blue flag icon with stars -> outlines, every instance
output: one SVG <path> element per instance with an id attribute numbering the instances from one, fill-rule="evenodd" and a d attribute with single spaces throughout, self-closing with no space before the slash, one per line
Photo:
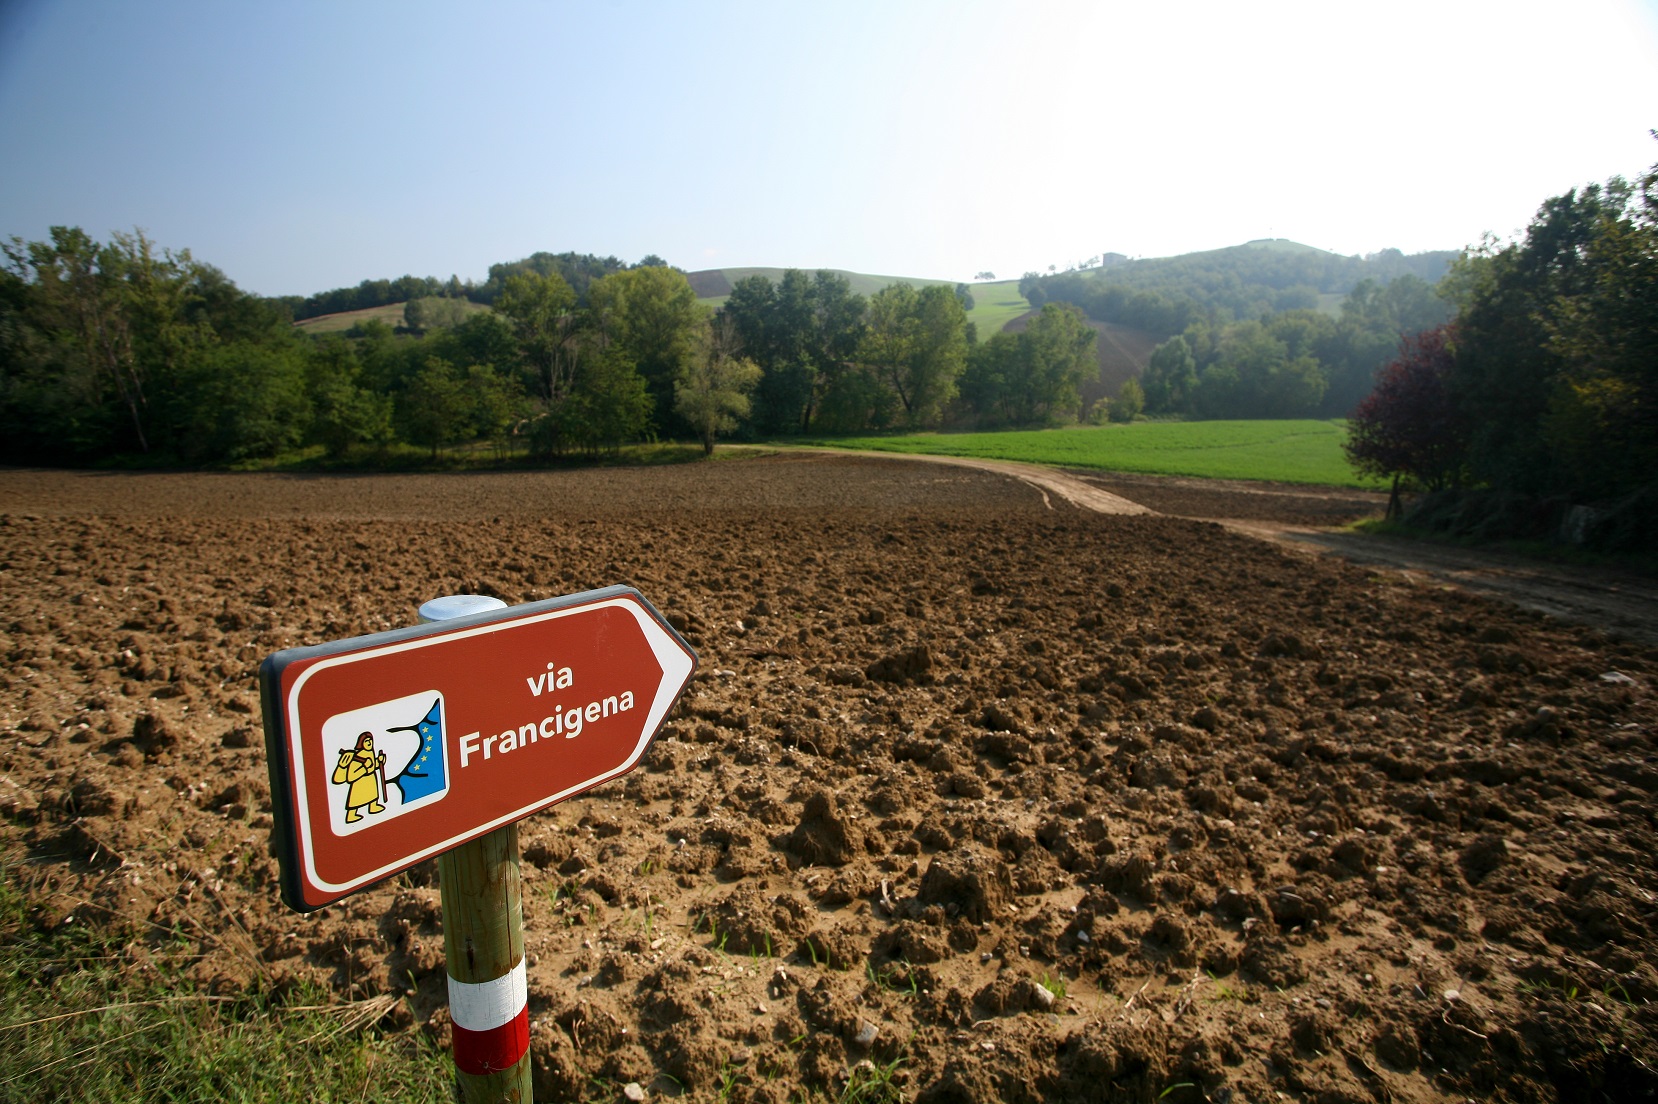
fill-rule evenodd
<path id="1" fill-rule="evenodd" d="M 415 733 L 420 739 L 420 746 L 399 775 L 392 779 L 402 791 L 404 804 L 409 804 L 442 792 L 446 789 L 445 757 L 443 741 L 441 698 L 435 698 L 423 718 L 413 725 L 392 728 L 387 731 L 407 731 Z"/>

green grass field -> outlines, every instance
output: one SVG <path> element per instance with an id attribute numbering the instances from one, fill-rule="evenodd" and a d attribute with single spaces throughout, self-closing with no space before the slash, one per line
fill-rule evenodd
<path id="1" fill-rule="evenodd" d="M 968 320 L 976 325 L 978 339 L 982 341 L 999 332 L 1008 322 L 1030 310 L 1030 304 L 1018 291 L 1019 280 L 969 285 L 974 301 L 974 309 L 968 313 Z"/>
<path id="2" fill-rule="evenodd" d="M 805 443 L 829 447 L 1023 461 L 1072 468 L 1374 489 L 1382 484 L 1359 477 L 1348 464 L 1341 449 L 1346 433 L 1341 421 L 1281 421 L 1143 422 L 1117 426 L 1081 427 L 1050 430 L 823 439 Z"/>

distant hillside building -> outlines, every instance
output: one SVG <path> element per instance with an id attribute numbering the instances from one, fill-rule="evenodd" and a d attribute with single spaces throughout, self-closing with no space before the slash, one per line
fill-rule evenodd
<path id="1" fill-rule="evenodd" d="M 1108 267 L 1127 262 L 1130 258 L 1124 254 L 1113 252 L 1106 252 L 1101 254 L 1100 263 L 1100 267 Z"/>

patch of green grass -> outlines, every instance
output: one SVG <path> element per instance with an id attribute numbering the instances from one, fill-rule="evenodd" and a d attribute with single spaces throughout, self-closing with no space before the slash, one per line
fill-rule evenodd
<path id="1" fill-rule="evenodd" d="M 991 283 L 969 284 L 975 307 L 966 316 L 976 326 L 978 340 L 983 341 L 1001 330 L 1007 323 L 1029 311 L 1031 307 L 1028 301 L 1019 291 L 1019 280 L 1010 280 Z"/>
<path id="2" fill-rule="evenodd" d="M 883 988 L 902 995 L 915 996 L 919 995 L 919 986 L 914 974 L 913 966 L 907 961 L 887 962 L 878 967 L 872 961 L 866 963 L 866 975 L 870 983 L 878 988 Z"/>
<path id="3" fill-rule="evenodd" d="M 1260 999 L 1259 994 L 1242 984 L 1235 988 L 1230 984 L 1221 980 L 1211 973 L 1208 977 L 1214 985 L 1214 993 L 1213 1000 L 1227 1000 L 1247 1004 L 1257 1003 Z"/>
<path id="4" fill-rule="evenodd" d="M 1381 483 L 1356 476 L 1340 448 L 1346 437 L 1345 423 L 1338 420 L 1154 422 L 1044 430 L 822 439 L 799 443 L 830 447 L 1024 461 L 1070 468 L 1378 489 Z"/>
<path id="5" fill-rule="evenodd" d="M 32 926 L 12 869 L 0 869 L 0 1101 L 72 1100 L 213 1102 L 306 1100 L 382 1102 L 447 1099 L 454 1074 L 450 1060 L 417 1032 L 389 1033 L 374 1027 L 401 999 L 388 995 L 346 1005 L 332 1002 L 325 991 L 304 987 L 277 993 L 256 986 L 232 995 L 204 991 L 189 977 L 186 945 L 156 946 L 146 933 L 101 931 L 76 923 L 45 933 Z"/>
<path id="6" fill-rule="evenodd" d="M 1050 976 L 1047 972 L 1044 972 L 1038 982 L 1042 987 L 1046 989 L 1058 1000 L 1063 1000 L 1067 994 L 1067 983 L 1063 975 Z"/>
<path id="7" fill-rule="evenodd" d="M 898 1067 L 904 1059 L 900 1056 L 887 1063 L 861 1062 L 851 1068 L 846 1086 L 839 1097 L 840 1104 L 901 1104 L 904 1098 L 900 1087 L 895 1080 Z"/>
<path id="8" fill-rule="evenodd" d="M 317 316 L 294 323 L 295 328 L 311 334 L 342 333 L 359 324 L 370 321 L 378 321 L 395 328 L 403 325 L 406 303 L 400 302 L 364 309 Z"/>

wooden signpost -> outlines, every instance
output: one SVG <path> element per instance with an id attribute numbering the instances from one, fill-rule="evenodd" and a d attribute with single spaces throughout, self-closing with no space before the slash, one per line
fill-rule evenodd
<path id="1" fill-rule="evenodd" d="M 423 625 L 276 653 L 261 665 L 260 678 L 283 900 L 296 910 L 311 911 L 384 880 L 430 857 L 438 857 L 455 1058 L 463 1097 L 469 1101 L 529 1101 L 528 1019 L 516 824 L 520 819 L 626 772 L 637 764 L 696 668 L 696 655 L 637 590 L 617 587 L 513 607 L 480 596 L 451 596 L 422 606 Z"/>

